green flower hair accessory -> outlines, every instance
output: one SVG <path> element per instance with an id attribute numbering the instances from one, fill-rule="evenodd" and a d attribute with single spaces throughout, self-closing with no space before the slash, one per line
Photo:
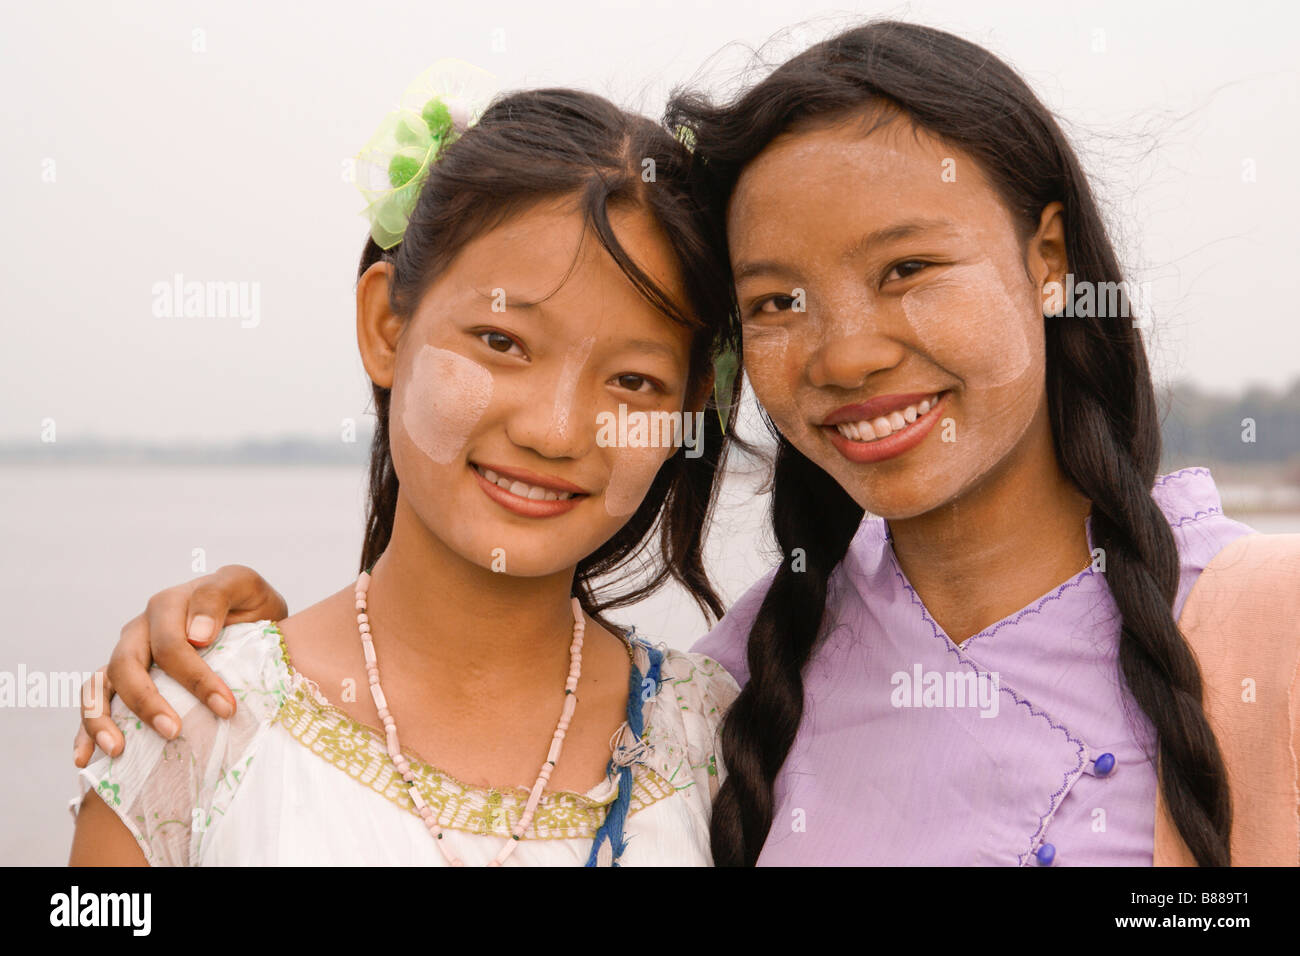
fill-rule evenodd
<path id="1" fill-rule="evenodd" d="M 498 89 L 493 75 L 464 61 L 444 58 L 423 72 L 402 95 L 398 108 L 388 114 L 356 158 L 357 185 L 367 204 L 363 212 L 370 220 L 372 237 L 382 249 L 389 250 L 401 242 L 422 185 L 443 150 L 476 123 Z"/>
<path id="2" fill-rule="evenodd" d="M 739 367 L 739 361 L 736 352 L 729 346 L 715 357 L 714 364 L 714 398 L 723 433 L 725 434 L 727 422 L 731 412 L 734 383 Z"/>

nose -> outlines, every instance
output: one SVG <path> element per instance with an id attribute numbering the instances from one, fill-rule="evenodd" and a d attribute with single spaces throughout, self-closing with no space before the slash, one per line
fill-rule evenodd
<path id="1" fill-rule="evenodd" d="M 530 449 L 547 458 L 581 458 L 589 451 L 594 441 L 596 426 L 594 404 L 585 393 L 587 386 L 583 381 L 582 368 L 587 354 L 580 349 L 581 355 L 572 354 L 547 379 L 534 381 L 520 396 L 507 425 L 507 436 L 518 446 Z"/>
<path id="2" fill-rule="evenodd" d="M 851 390 L 860 387 L 872 373 L 895 367 L 905 358 L 906 347 L 892 332 L 886 308 L 855 295 L 852 299 L 825 302 L 822 315 L 809 324 L 809 332 L 816 336 L 807 368 L 809 382 L 815 387 Z"/>

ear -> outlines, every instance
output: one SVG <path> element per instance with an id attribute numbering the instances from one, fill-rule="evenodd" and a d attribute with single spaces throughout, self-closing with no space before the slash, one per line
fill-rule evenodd
<path id="1" fill-rule="evenodd" d="M 689 390 L 685 398 L 684 411 L 691 412 L 703 411 L 712 392 L 715 378 L 714 366 L 710 362 L 704 372 Z"/>
<path id="2" fill-rule="evenodd" d="M 391 389 L 395 372 L 397 345 L 406 322 L 392 310 L 389 300 L 389 286 L 392 276 L 392 265 L 386 262 L 378 262 L 369 267 L 358 282 L 356 294 L 356 317 L 358 345 L 364 368 L 374 385 Z"/>
<path id="3" fill-rule="evenodd" d="M 1044 315 L 1055 309 L 1048 304 L 1054 299 L 1059 304 L 1060 290 L 1064 286 L 1069 268 L 1065 239 L 1065 227 L 1062 202 L 1049 203 L 1042 211 L 1037 231 L 1028 244 L 1026 265 L 1030 276 L 1041 291 L 1044 305 Z M 1054 293 L 1048 289 L 1050 283 L 1056 284 Z"/>

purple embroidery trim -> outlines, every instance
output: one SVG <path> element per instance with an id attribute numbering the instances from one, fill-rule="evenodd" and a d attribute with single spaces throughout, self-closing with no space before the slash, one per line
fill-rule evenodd
<path id="1" fill-rule="evenodd" d="M 1153 485 L 1154 488 L 1179 478 L 1194 475 L 1203 475 L 1208 477 L 1212 474 L 1209 469 L 1204 467 L 1188 467 L 1157 478 Z"/>
<path id="2" fill-rule="evenodd" d="M 1050 601 L 1058 600 L 1065 591 L 1083 584 L 1096 573 L 1091 565 L 1089 567 L 1077 573 L 1075 577 L 1061 585 L 1053 592 L 1041 598 L 1036 602 L 1018 612 L 1014 618 L 1002 620 L 988 630 L 982 631 L 966 639 L 963 643 L 963 649 L 969 648 L 974 641 L 980 638 L 989 637 L 1005 626 L 1013 626 L 1019 623 L 1022 618 L 1031 614 L 1041 613 L 1042 608 Z"/>
<path id="3" fill-rule="evenodd" d="M 1170 525 L 1171 528 L 1177 528 L 1182 526 L 1182 525 L 1206 516 L 1223 514 L 1222 509 L 1218 507 L 1212 507 L 1208 509 L 1197 511 L 1192 515 L 1183 517 L 1176 522 Z"/>
<path id="4" fill-rule="evenodd" d="M 1057 723 L 1045 712 L 1038 710 L 1026 699 L 999 681 L 999 690 L 1010 695 L 1017 706 L 1024 705 L 1031 715 L 1045 720 L 1052 729 L 1060 732 L 1072 743 L 1076 745 L 1078 758 L 1076 766 L 1064 775 L 1061 786 L 1051 796 L 1047 811 L 1040 816 L 1039 825 L 1030 839 L 1028 849 L 1018 857 L 1018 864 L 1023 866 L 1053 817 L 1064 795 L 1078 778 L 1085 763 L 1084 755 L 1088 748 L 1082 741 L 1073 736 L 1065 726 Z M 966 658 L 961 651 L 945 634 L 929 614 L 923 603 L 903 574 L 890 548 L 890 559 L 894 565 L 895 574 L 908 592 L 910 600 L 920 609 L 923 618 L 931 627 L 933 636 L 944 643 L 946 650 L 956 656 L 961 663 L 969 667 L 978 675 L 986 673 L 975 662 Z"/>

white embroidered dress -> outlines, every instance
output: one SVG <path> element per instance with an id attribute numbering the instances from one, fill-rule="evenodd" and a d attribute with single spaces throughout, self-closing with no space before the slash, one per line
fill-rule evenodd
<path id="1" fill-rule="evenodd" d="M 182 718 L 182 734 L 167 742 L 114 699 L 111 714 L 127 743 L 116 759 L 102 755 L 80 773 L 81 794 L 94 789 L 134 834 L 151 865 L 446 865 L 387 753 L 383 736 L 329 704 L 312 682 L 294 670 L 275 623 L 267 621 L 229 626 L 203 654 L 240 703 L 233 719 L 219 719 L 169 676 L 153 671 L 159 690 Z M 720 665 L 701 654 L 661 650 L 660 684 L 642 703 L 644 734 L 639 742 L 625 722 L 614 744 L 615 761 L 632 766 L 633 788 L 624 830 L 627 844 L 619 865 L 710 865 L 708 822 L 712 796 L 720 782 L 716 740 L 721 717 L 737 693 L 736 684 Z M 496 856 L 527 803 L 528 790 L 469 787 L 406 751 L 425 800 L 435 809 L 451 850 L 469 866 L 485 865 Z M 613 766 L 604 781 L 586 793 L 545 792 L 530 827 L 505 865 L 585 865 L 596 834 L 618 793 L 619 770 Z M 633 634 L 629 639 L 635 665 L 642 675 L 650 673 L 651 646 Z M 610 843 L 605 840 L 599 862 L 608 863 Z"/>

